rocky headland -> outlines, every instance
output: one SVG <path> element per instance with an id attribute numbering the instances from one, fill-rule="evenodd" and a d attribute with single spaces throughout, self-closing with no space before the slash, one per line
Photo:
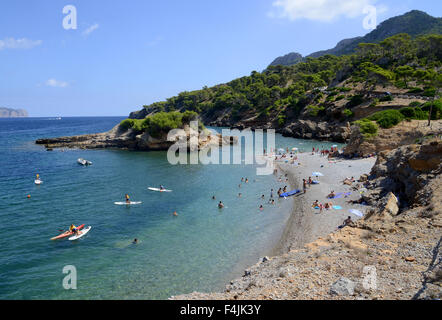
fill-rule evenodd
<path id="1" fill-rule="evenodd" d="M 108 132 L 67 137 L 37 139 L 36 144 L 44 145 L 48 150 L 56 148 L 100 149 L 119 149 L 145 151 L 165 151 L 175 144 L 179 147 L 182 143 L 187 151 L 197 151 L 215 145 L 225 145 L 237 143 L 237 138 L 222 136 L 209 131 L 205 128 L 202 132 L 187 125 L 182 128 L 182 131 L 172 135 L 165 133 L 158 137 L 154 137 L 147 132 L 141 133 L 133 129 L 123 129 L 119 124 Z M 196 144 L 189 142 L 192 137 L 198 137 Z"/>
<path id="2" fill-rule="evenodd" d="M 1 108 L 0 108 L 0 118 L 13 118 L 24 117 L 28 117 L 28 113 L 26 110 L 22 109 Z"/>

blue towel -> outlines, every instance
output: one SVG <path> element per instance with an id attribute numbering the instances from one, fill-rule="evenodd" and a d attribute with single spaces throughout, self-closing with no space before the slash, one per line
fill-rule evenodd
<path id="1" fill-rule="evenodd" d="M 336 194 L 336 196 L 332 199 L 342 198 L 342 197 L 351 195 L 351 192 L 347 192 L 349 193 L 340 193 Z"/>
<path id="2" fill-rule="evenodd" d="M 280 193 L 280 197 L 287 197 L 292 196 L 301 192 L 300 190 L 294 190 L 289 192 L 281 194 Z"/>

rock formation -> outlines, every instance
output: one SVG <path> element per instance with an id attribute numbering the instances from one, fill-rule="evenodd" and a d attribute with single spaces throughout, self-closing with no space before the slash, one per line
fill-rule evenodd
<path id="1" fill-rule="evenodd" d="M 203 132 L 199 132 L 186 125 L 181 133 L 169 137 L 165 132 L 161 137 L 157 138 L 151 136 L 147 133 L 139 133 L 131 129 L 124 130 L 118 125 L 108 132 L 94 134 L 90 134 L 68 137 L 38 139 L 35 144 L 45 145 L 46 149 L 61 148 L 100 149 L 105 148 L 109 148 L 135 150 L 145 151 L 160 150 L 168 150 L 171 145 L 178 143 L 184 143 L 189 151 L 194 151 L 203 149 L 212 145 L 220 145 L 236 143 L 236 140 L 232 137 L 224 137 L 218 134 Z M 192 148 L 192 144 L 188 143 L 191 136 L 198 136 L 198 145 Z"/>

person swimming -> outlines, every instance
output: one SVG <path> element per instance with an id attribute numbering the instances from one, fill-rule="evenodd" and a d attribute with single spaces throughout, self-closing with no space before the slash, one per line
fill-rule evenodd
<path id="1" fill-rule="evenodd" d="M 173 215 L 177 217 L 178 215 L 176 211 L 175 212 L 174 210 Z"/>
<path id="2" fill-rule="evenodd" d="M 212 200 L 215 200 L 216 198 L 214 194 L 212 197 Z"/>
<path id="3" fill-rule="evenodd" d="M 238 197 L 241 197 L 242 195 L 242 193 L 240 193 L 239 192 Z"/>
<path id="4" fill-rule="evenodd" d="M 260 204 L 259 210 L 262 211 L 264 209 L 262 204 L 261 206 Z"/>
<path id="5" fill-rule="evenodd" d="M 220 209 L 224 208 L 224 205 L 221 200 L 218 205 L 218 209 L 219 207 Z"/>
<path id="6" fill-rule="evenodd" d="M 132 243 L 134 244 L 138 244 L 139 242 L 137 238 L 135 238 Z"/>

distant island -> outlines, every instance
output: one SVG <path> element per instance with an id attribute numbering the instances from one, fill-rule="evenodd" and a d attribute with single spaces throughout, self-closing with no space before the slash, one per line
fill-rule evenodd
<path id="1" fill-rule="evenodd" d="M 16 109 L 4 108 L 0 107 L 0 118 L 9 118 L 24 117 L 28 117 L 28 113 L 26 110 L 22 109 Z"/>

